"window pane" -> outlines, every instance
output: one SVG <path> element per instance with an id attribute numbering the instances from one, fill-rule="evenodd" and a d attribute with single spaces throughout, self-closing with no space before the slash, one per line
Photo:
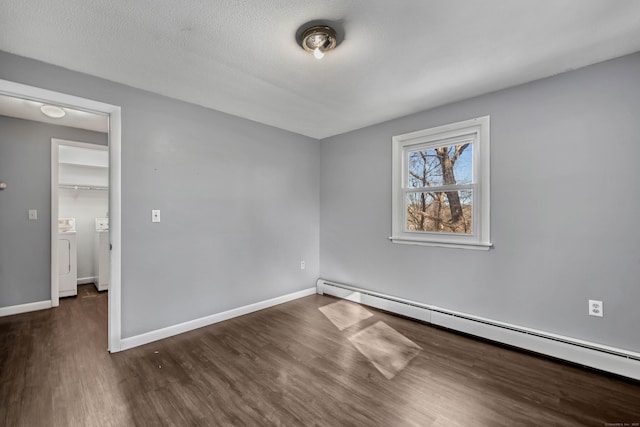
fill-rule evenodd
<path id="1" fill-rule="evenodd" d="M 460 184 L 468 184 L 472 183 L 472 143 L 461 144 L 431 148 L 423 150 L 411 151 L 408 154 L 408 188 L 418 188 L 436 186 Z"/>
<path id="2" fill-rule="evenodd" d="M 450 192 L 422 192 L 406 193 L 406 231 L 410 232 L 414 231 L 472 234 L 472 190 L 463 190 Z"/>

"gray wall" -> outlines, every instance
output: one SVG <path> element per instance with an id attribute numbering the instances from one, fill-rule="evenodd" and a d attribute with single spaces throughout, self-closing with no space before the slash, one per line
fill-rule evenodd
<path id="1" fill-rule="evenodd" d="M 319 275 L 319 143 L 312 139 L 264 125 L 24 58 L 0 52 L 0 78 L 122 106 L 122 333 L 127 337 L 311 287 Z M 150 223 L 151 209 L 161 209 L 161 224 Z M 306 270 L 299 269 L 301 259 L 306 260 Z M 48 262 L 43 253 L 41 263 Z"/>
<path id="2" fill-rule="evenodd" d="M 632 55 L 537 82 L 435 109 L 318 142 L 301 136 L 31 60 L 0 52 L 0 78 L 55 90 L 122 106 L 123 122 L 123 337 L 130 336 L 310 287 L 318 276 L 468 313 L 637 351 L 640 347 L 633 325 L 640 324 L 640 312 L 635 305 L 640 298 L 640 237 L 635 225 L 640 201 L 635 162 L 640 156 L 636 122 L 640 108 L 640 54 Z M 387 240 L 391 230 L 391 136 L 488 114 L 492 117 L 492 240 L 496 247 L 489 252 L 392 244 Z M 603 299 L 605 315 L 601 320 L 587 315 L 587 299 Z M 162 209 L 162 224 L 150 223 L 150 209 Z M 36 294 L 11 300 L 11 305 L 49 297 Z M 48 272 L 48 252 L 38 255 Z M 299 270 L 299 260 L 307 260 L 307 270 Z M 25 236 L 8 239 L 12 244 Z M 4 235 L 0 245 L 6 251 Z"/>
<path id="3" fill-rule="evenodd" d="M 321 141 L 321 277 L 413 300 L 515 324 L 640 352 L 637 327 L 640 323 L 640 232 L 638 228 L 640 193 L 637 162 L 640 158 L 640 53 L 565 74 L 409 116 Z M 391 136 L 490 114 L 491 118 L 491 235 L 495 248 L 488 252 L 459 249 L 411 246 L 390 243 L 391 223 Z M 588 298 L 604 301 L 604 319 L 587 316 Z"/>
<path id="4" fill-rule="evenodd" d="M 51 138 L 65 139 L 107 145 L 107 135 L 95 132 L 0 116 L 0 181 L 7 182 L 8 188 L 0 192 L 0 307 L 4 307 L 47 300 L 51 299 L 50 261 L 51 257 L 51 228 L 50 224 L 51 212 Z M 28 209 L 38 209 L 38 221 L 28 221 Z"/>

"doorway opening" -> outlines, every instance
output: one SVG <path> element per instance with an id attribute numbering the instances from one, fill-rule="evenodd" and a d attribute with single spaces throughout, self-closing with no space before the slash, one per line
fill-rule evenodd
<path id="1" fill-rule="evenodd" d="M 87 112 L 100 114 L 108 116 L 108 150 L 109 226 L 109 281 L 108 304 L 108 340 L 107 347 L 110 352 L 116 352 L 121 350 L 121 108 L 117 106 L 49 90 L 0 79 L 0 94 L 9 96 L 29 101 L 39 102 L 43 105 L 53 105 L 63 109 L 67 108 L 81 112 Z M 58 254 L 58 219 L 52 209 L 51 222 L 51 242 L 52 258 L 51 269 L 51 307 L 59 306 L 58 269 L 58 259 L 53 260 L 53 253 Z M 55 193 L 53 189 L 54 183 L 52 179 L 52 205 L 54 196 L 58 191 L 58 182 L 55 183 Z"/>
<path id="2" fill-rule="evenodd" d="M 76 296 L 78 292 L 78 285 L 92 283 L 98 291 L 107 291 L 109 278 L 109 200 L 108 171 L 109 167 L 108 146 L 89 143 L 51 138 L 51 205 L 52 225 L 57 219 L 58 225 L 57 230 L 52 230 L 52 240 L 57 239 L 57 245 L 52 245 L 51 256 L 51 266 L 57 269 L 57 274 L 52 273 L 52 281 L 57 280 L 58 297 Z M 105 124 L 108 118 L 104 117 Z"/>

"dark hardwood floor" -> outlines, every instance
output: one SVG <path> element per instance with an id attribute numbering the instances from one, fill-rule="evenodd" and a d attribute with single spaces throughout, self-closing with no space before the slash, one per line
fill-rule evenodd
<path id="1" fill-rule="evenodd" d="M 56 309 L 0 318 L 0 426 L 214 426 L 218 425 L 353 426 L 597 426 L 640 424 L 640 384 L 483 342 L 330 297 L 315 295 L 117 354 L 106 353 L 107 294 L 94 292 L 92 285 L 80 286 L 78 297 L 63 299 Z"/>

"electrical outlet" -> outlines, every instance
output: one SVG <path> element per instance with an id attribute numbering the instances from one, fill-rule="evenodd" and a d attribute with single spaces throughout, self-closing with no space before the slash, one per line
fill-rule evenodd
<path id="1" fill-rule="evenodd" d="M 155 222 L 159 223 L 160 221 L 160 210 L 154 210 L 156 209 L 152 210 L 152 222 L 157 223 Z"/>
<path id="2" fill-rule="evenodd" d="M 588 312 L 590 316 L 603 317 L 603 301 L 589 300 L 589 312 Z"/>
<path id="3" fill-rule="evenodd" d="M 29 209 L 28 212 L 28 216 L 29 220 L 36 220 L 38 219 L 37 210 L 35 209 Z"/>
<path id="4" fill-rule="evenodd" d="M 300 269 L 303 270 L 306 268 L 306 264 L 304 260 L 303 259 L 300 263 Z"/>

